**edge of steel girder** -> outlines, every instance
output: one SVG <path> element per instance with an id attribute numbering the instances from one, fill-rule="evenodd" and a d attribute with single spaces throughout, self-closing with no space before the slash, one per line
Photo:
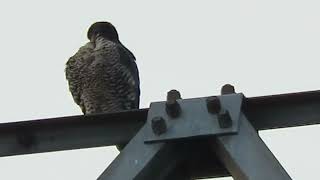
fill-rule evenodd
<path id="1" fill-rule="evenodd" d="M 90 116 L 75 116 L 55 118 L 18 122 L 0 124 L 0 142 L 2 142 L 0 150 L 0 156 L 5 156 L 55 151 L 84 148 L 113 145 L 129 141 L 138 131 L 143 125 L 147 118 L 148 109 L 141 109 L 132 111 L 107 114 L 101 114 Z M 248 119 L 255 129 L 259 130 L 317 124 L 320 124 L 320 95 L 320 91 L 303 92 L 277 95 L 246 98 L 243 110 Z M 196 156 L 188 161 L 186 169 L 191 168 L 195 171 L 190 175 L 193 177 L 218 177 L 228 175 L 227 171 L 219 166 L 215 167 L 209 167 L 205 165 L 217 159 L 205 150 L 195 149 L 194 151 L 208 158 L 203 158 Z M 197 166 L 192 166 L 199 161 L 204 164 Z"/>

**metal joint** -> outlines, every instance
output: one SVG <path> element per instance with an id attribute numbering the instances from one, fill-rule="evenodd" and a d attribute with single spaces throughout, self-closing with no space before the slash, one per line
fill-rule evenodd
<path id="1" fill-rule="evenodd" d="M 148 122 L 152 126 L 147 131 L 145 137 L 145 143 L 149 143 L 166 142 L 172 140 L 183 139 L 195 137 L 205 137 L 226 134 L 235 134 L 238 130 L 238 124 L 241 108 L 243 98 L 243 94 L 231 94 L 233 95 L 214 97 L 208 97 L 179 100 L 179 106 L 182 110 L 180 115 L 175 117 L 175 120 L 169 121 L 173 118 L 167 112 L 167 102 L 156 102 L 151 104 L 148 114 Z M 158 133 L 157 128 L 154 127 L 157 123 L 166 124 L 166 129 L 165 133 Z M 161 120 L 157 120 L 159 116 L 168 121 Z M 156 125 L 160 127 L 165 125 Z M 157 119 L 156 123 L 154 119 Z"/>

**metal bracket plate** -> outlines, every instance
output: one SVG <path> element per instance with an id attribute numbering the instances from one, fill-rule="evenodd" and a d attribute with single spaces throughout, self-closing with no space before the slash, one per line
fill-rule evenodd
<path id="1" fill-rule="evenodd" d="M 165 108 L 166 108 L 165 102 L 156 102 L 151 104 L 150 107 L 146 124 L 147 127 L 145 133 L 145 143 L 149 143 L 160 142 L 185 138 L 189 138 L 203 136 L 209 136 L 221 134 L 233 133 L 237 133 L 238 129 L 238 124 L 241 108 L 243 98 L 243 94 L 229 94 L 227 95 L 217 96 L 221 103 L 221 107 L 229 112 L 232 121 L 232 125 L 227 128 L 220 128 L 218 120 L 218 114 L 213 114 L 208 112 L 207 104 L 206 103 L 207 97 L 200 98 L 186 99 L 178 99 L 177 101 L 181 108 L 181 112 L 179 116 L 174 118 L 170 117 L 166 112 Z M 153 132 L 152 127 L 152 119 L 156 117 L 162 117 L 165 121 L 166 127 L 166 131 L 160 135 Z"/>

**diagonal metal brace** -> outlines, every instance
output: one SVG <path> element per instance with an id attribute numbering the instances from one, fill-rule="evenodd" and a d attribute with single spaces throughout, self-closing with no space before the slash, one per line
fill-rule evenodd
<path id="1" fill-rule="evenodd" d="M 97 180 L 139 180 L 152 179 L 159 180 L 164 179 L 166 175 L 174 168 L 180 159 L 183 155 L 183 153 L 179 152 L 178 147 L 176 148 L 175 144 L 166 143 L 148 144 L 144 144 L 144 137 L 145 131 L 148 127 L 145 125 L 121 152 L 116 158 L 109 166 L 101 175 Z"/>
<path id="2" fill-rule="evenodd" d="M 239 132 L 235 135 L 224 135 L 218 136 L 213 140 L 212 147 L 217 156 L 222 162 L 235 180 L 292 180 L 288 174 L 262 140 L 259 136 L 257 132 L 250 123 L 247 119 L 243 113 L 241 113 L 239 124 Z"/>
<path id="3" fill-rule="evenodd" d="M 191 143 L 190 139 L 202 137 L 210 138 L 213 150 L 221 161 L 236 180 L 265 180 L 269 179 L 280 180 L 290 180 L 289 176 L 267 147 L 259 137 L 256 131 L 251 125 L 241 110 L 244 95 L 240 94 L 230 94 L 217 97 L 210 97 L 190 99 L 183 100 L 179 99 L 174 102 L 179 112 L 175 113 L 169 109 L 165 102 L 152 103 L 148 115 L 147 122 L 112 163 L 97 180 L 143 180 L 148 179 L 163 180 L 181 176 L 178 174 L 174 174 L 174 171 L 188 156 Z M 186 179 L 190 179 L 187 174 L 182 174 L 181 178 Z"/>
<path id="4" fill-rule="evenodd" d="M 169 175 L 179 162 L 185 158 L 189 148 L 185 148 L 186 144 L 184 141 L 170 141 L 175 140 L 189 139 L 195 137 L 211 136 L 219 134 L 236 133 L 238 129 L 238 123 L 243 94 L 234 94 L 229 96 L 215 97 L 221 104 L 221 114 L 211 113 L 212 108 L 208 103 L 208 98 L 202 98 L 178 100 L 181 111 L 178 116 L 171 117 L 166 108 L 166 102 L 162 102 L 152 103 L 148 114 L 148 118 L 145 124 L 136 135 L 97 180 L 119 180 L 134 179 L 138 180 L 147 179 L 167 179 Z M 232 126 L 220 128 L 221 115 L 227 114 Z"/>

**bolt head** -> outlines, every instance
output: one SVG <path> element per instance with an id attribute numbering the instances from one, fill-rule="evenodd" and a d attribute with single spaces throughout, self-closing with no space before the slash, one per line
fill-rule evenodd
<path id="1" fill-rule="evenodd" d="M 174 100 L 181 99 L 181 95 L 179 91 L 172 89 L 174 90 L 170 90 L 167 94 L 167 101 L 170 100 Z"/>
<path id="2" fill-rule="evenodd" d="M 169 116 L 173 118 L 175 118 L 179 116 L 181 112 L 181 108 L 178 102 L 174 99 L 171 99 L 167 101 L 166 104 L 166 111 Z"/>
<path id="3" fill-rule="evenodd" d="M 159 135 L 160 135 L 166 132 L 167 128 L 166 122 L 165 121 L 162 117 L 158 116 L 153 118 L 152 117 L 151 123 L 151 127 L 153 131 L 154 134 Z"/>
<path id="4" fill-rule="evenodd" d="M 208 97 L 206 100 L 206 101 L 208 112 L 215 114 L 218 114 L 221 110 L 221 105 L 220 101 L 218 97 L 212 96 L 213 97 Z"/>
<path id="5" fill-rule="evenodd" d="M 223 109 L 218 115 L 218 120 L 220 128 L 230 128 L 232 125 L 232 120 L 230 115 L 228 111 L 228 110 Z"/>
<path id="6" fill-rule="evenodd" d="M 228 84 L 224 85 L 221 89 L 221 94 L 223 95 L 227 94 L 231 94 L 235 93 L 235 89 L 234 86 L 231 85 L 231 84 Z"/>

